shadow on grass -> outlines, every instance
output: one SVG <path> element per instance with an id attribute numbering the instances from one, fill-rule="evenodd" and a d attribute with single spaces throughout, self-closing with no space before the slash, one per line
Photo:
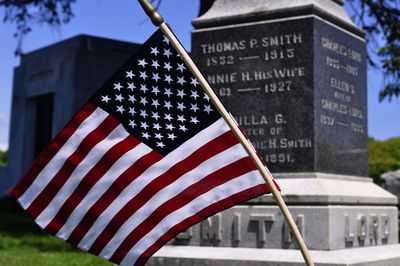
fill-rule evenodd
<path id="1" fill-rule="evenodd" d="M 18 237 L 29 234 L 30 235 L 48 235 L 43 231 L 37 226 L 29 215 L 25 213 L 15 200 L 12 198 L 5 198 L 0 200 L 0 230 L 1 234 L 5 234 Z"/>
<path id="2" fill-rule="evenodd" d="M 45 266 L 89 266 L 93 265 L 100 266 L 110 266 L 111 263 L 103 259 L 82 251 L 75 247 L 45 232 L 27 215 L 13 198 L 4 198 L 0 200 L 0 265 L 15 266 L 34 266 L 38 265 Z"/>
<path id="3" fill-rule="evenodd" d="M 11 249 L 24 247 L 25 248 L 31 248 L 43 252 L 51 251 L 60 252 L 80 252 L 80 250 L 73 246 L 43 231 L 33 220 L 29 215 L 25 213 L 16 201 L 12 198 L 5 198 L 0 200 L 0 249 Z"/>

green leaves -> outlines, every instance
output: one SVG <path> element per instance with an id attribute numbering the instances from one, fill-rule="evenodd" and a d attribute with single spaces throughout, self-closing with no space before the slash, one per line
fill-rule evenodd
<path id="1" fill-rule="evenodd" d="M 380 67 L 385 77 L 385 83 L 379 94 L 379 101 L 381 102 L 387 98 L 390 102 L 393 97 L 400 97 L 400 91 L 399 85 L 400 81 L 400 12 L 398 0 L 347 0 L 355 13 L 356 23 L 367 33 L 366 36 L 370 49 L 369 58 L 370 65 Z M 373 59 L 375 51 L 374 46 L 378 46 L 377 54 L 378 58 Z"/>
<path id="2" fill-rule="evenodd" d="M 5 166 L 7 163 L 7 151 L 1 151 L 0 149 L 0 166 Z"/>
<path id="3" fill-rule="evenodd" d="M 17 56 L 22 55 L 22 40 L 32 29 L 32 25 L 37 24 L 46 24 L 52 26 L 59 26 L 68 23 L 74 16 L 71 6 L 76 0 L 6 0 L 2 0 L 0 3 L 0 7 L 4 7 L 5 11 L 3 22 L 8 22 L 16 25 L 16 31 L 14 35 L 17 40 L 17 47 L 15 53 Z"/>
<path id="4" fill-rule="evenodd" d="M 400 138 L 394 138 L 384 141 L 377 141 L 372 138 L 369 138 L 368 143 L 368 147 L 369 155 L 368 164 L 369 168 L 368 171 L 370 177 L 373 177 L 375 183 L 381 184 L 380 175 L 386 172 L 395 170 L 400 169 Z"/>

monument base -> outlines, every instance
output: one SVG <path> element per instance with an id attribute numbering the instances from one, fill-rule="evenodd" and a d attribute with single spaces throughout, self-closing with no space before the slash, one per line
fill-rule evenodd
<path id="1" fill-rule="evenodd" d="M 398 230 L 397 221 L 398 213 L 396 197 L 373 183 L 370 178 L 319 173 L 298 173 L 279 175 L 277 180 L 282 190 L 282 195 L 288 207 L 307 246 L 311 250 L 341 250 L 339 249 L 398 244 Z M 195 246 L 277 249 L 296 249 L 296 243 L 280 211 L 271 195 L 265 195 L 247 202 L 243 205 L 235 206 L 215 215 L 179 234 L 168 244 L 180 246 Z"/>
<path id="2" fill-rule="evenodd" d="M 281 266 L 296 266 L 305 265 L 304 260 L 299 250 L 269 249 L 237 248 L 205 247 L 183 246 L 165 246 L 156 253 L 149 261 L 147 265 L 162 265 L 166 266 L 173 265 L 182 265 L 201 266 L 205 265 L 226 266 L 238 266 L 247 265 L 256 266 L 260 265 Z M 311 250 L 310 253 L 316 265 L 326 266 L 331 265 L 339 266 L 340 265 L 375 266 L 396 266 L 400 265 L 400 244 L 380 246 L 356 248 L 327 251 L 323 251 Z"/>
<path id="3" fill-rule="evenodd" d="M 288 173 L 276 174 L 283 196 L 296 223 L 311 253 L 316 265 L 369 265 L 396 266 L 400 265 L 400 244 L 398 244 L 398 235 L 396 197 L 373 183 L 370 178 L 322 173 Z M 149 265 L 274 265 L 284 266 L 304 265 L 304 260 L 274 200 L 271 195 L 264 195 L 238 206 L 233 207 L 215 215 L 179 234 L 163 248 L 149 261 Z"/>

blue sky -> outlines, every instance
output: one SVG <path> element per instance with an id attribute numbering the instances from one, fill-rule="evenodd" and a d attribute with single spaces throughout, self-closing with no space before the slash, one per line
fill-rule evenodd
<path id="1" fill-rule="evenodd" d="M 102 0 L 79 0 L 73 6 L 75 17 L 70 23 L 58 29 L 54 29 L 47 26 L 34 25 L 33 30 L 25 39 L 23 45 L 23 52 L 29 52 L 79 34 L 85 34 L 126 41 L 140 43 L 144 42 L 156 29 L 147 18 L 137 2 L 133 0 L 116 0 L 112 1 Z M 378 104 L 378 93 L 384 81 L 380 72 L 376 70 L 368 70 L 368 113 L 369 135 L 380 140 L 400 136 L 400 99 L 395 99 L 390 103 L 386 101 Z M 0 22 L 0 41 L 1 45 L 0 54 L 0 151 L 8 148 L 8 135 L 10 120 L 13 68 L 19 65 L 19 59 L 14 56 L 14 50 L 16 46 L 16 40 L 12 37 L 15 30 L 14 25 L 6 24 Z M 165 0 L 161 3 L 160 12 L 171 26 L 187 50 L 190 50 L 190 33 L 192 29 L 191 22 L 197 15 L 200 0 L 171 1 Z M 0 18 L 4 18 L 4 10 L 0 9 Z"/>

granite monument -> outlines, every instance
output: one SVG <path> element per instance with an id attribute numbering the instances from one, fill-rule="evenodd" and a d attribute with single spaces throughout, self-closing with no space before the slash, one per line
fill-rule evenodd
<path id="1" fill-rule="evenodd" d="M 17 183 L 39 153 L 64 126 L 72 116 L 94 92 L 134 51 L 140 45 L 85 35 L 80 35 L 26 54 L 21 59 L 21 63 L 14 71 L 9 149 L 8 166 L 0 171 L 0 197 L 4 196 L 4 191 Z"/>
<path id="2" fill-rule="evenodd" d="M 367 175 L 367 112 L 366 69 L 366 44 L 363 31 L 354 25 L 343 7 L 344 1 L 322 0 L 286 1 L 258 0 L 216 0 L 207 12 L 193 21 L 195 29 L 192 33 L 192 57 L 227 108 L 245 132 L 281 186 L 282 194 L 317 265 L 400 265 L 396 197 L 373 183 Z M 279 210 L 271 196 L 267 195 L 220 213 L 179 235 L 151 261 L 155 264 L 178 265 L 187 263 L 193 265 L 241 265 L 245 263 L 255 265 L 302 265 L 301 255 L 294 250 L 297 246 Z"/>
<path id="3" fill-rule="evenodd" d="M 390 171 L 385 173 L 381 175 L 382 185 L 385 189 L 389 191 L 398 197 L 398 198 L 400 202 L 400 170 L 395 170 L 397 171 Z"/>

